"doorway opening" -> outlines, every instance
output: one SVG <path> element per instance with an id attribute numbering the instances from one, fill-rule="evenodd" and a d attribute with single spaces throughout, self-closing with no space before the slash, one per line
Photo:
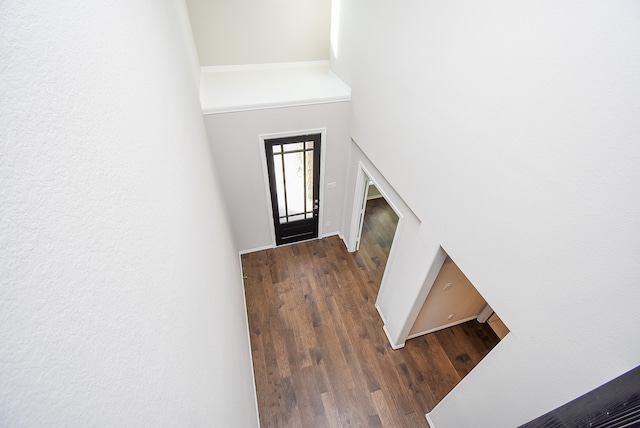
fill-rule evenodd
<path id="1" fill-rule="evenodd" d="M 364 200 L 364 207 L 357 246 L 357 251 L 353 254 L 358 265 L 368 267 L 370 271 L 376 273 L 376 277 L 371 279 L 379 290 L 382 279 L 382 274 L 385 270 L 398 224 L 400 218 L 372 181 L 366 187 L 367 196 Z"/>
<path id="2" fill-rule="evenodd" d="M 403 216 L 396 206 L 389 198 L 383 189 L 363 164 L 359 162 L 357 172 L 355 194 L 348 243 L 348 251 L 354 253 L 357 261 L 361 264 L 373 263 L 377 267 L 376 272 L 381 272 L 380 278 L 374 279 L 379 294 L 381 292 L 388 266 L 392 264 L 394 249 L 393 243 L 403 223 Z M 366 242 L 366 246 L 360 246 Z"/>
<path id="3" fill-rule="evenodd" d="M 430 289 L 447 256 L 446 252 L 441 248 L 432 269 L 436 272 L 429 273 L 430 283 L 426 281 L 420 294 L 412 304 L 413 308 L 408 315 L 411 318 L 399 334 L 403 342 L 395 342 L 385 329 L 386 336 L 393 349 L 401 355 L 408 356 L 415 362 L 415 368 L 429 374 L 424 380 L 425 390 L 433 401 L 425 404 L 425 410 L 429 411 L 451 391 L 500 341 L 504 334 L 498 335 L 493 328 L 498 318 L 484 300 L 474 308 L 472 315 L 465 315 L 456 307 L 454 311 L 447 312 L 438 328 L 423 328 L 418 325 L 411 329 Z M 386 198 L 388 192 L 392 197 L 390 203 L 399 218 L 388 260 L 385 266 L 380 287 L 377 291 L 379 300 L 387 295 L 394 288 L 393 279 L 400 259 L 406 250 L 404 237 L 405 232 L 419 226 L 420 220 L 416 218 L 410 208 L 376 170 L 371 166 L 366 167 L 360 161 L 357 173 L 348 248 L 358 259 L 365 249 L 368 229 L 365 225 L 367 213 L 366 207 L 369 201 L 369 192 L 371 180 Z M 447 292 L 462 288 L 452 284 L 447 286 Z M 488 317 L 492 319 L 492 324 L 478 321 L 487 321 Z M 375 176 L 370 175 L 367 168 L 375 172 Z M 384 321 L 384 316 L 376 303 L 378 310 Z M 398 212 L 395 206 L 401 207 L 402 211 Z M 382 183 L 382 187 L 378 186 L 378 182 Z M 363 263 L 367 259 L 362 257 Z M 409 335 L 412 339 L 406 340 Z"/>
<path id="4" fill-rule="evenodd" d="M 439 268 L 438 263 L 434 263 L 433 270 L 438 269 L 437 274 L 409 332 L 408 339 L 431 333 L 467 322 L 473 321 L 481 323 L 487 323 L 501 341 L 510 331 L 484 298 L 449 255 L 441 248 L 439 258 L 444 260 Z"/>
<path id="5" fill-rule="evenodd" d="M 266 160 L 276 245 L 281 245 L 317 238 L 319 227 L 321 134 L 310 134 L 264 140 Z"/>
<path id="6" fill-rule="evenodd" d="M 406 341 L 405 348 L 410 350 L 427 344 L 440 346 L 455 369 L 459 378 L 447 388 L 442 389 L 438 402 L 491 352 L 510 331 L 480 293 L 446 252 L 441 248 L 432 269 L 437 273 L 425 300 L 420 308 Z M 434 278 L 430 274 L 427 278 Z M 426 280 L 425 287 L 429 286 Z"/>
<path id="7" fill-rule="evenodd" d="M 409 332 L 408 339 L 427 334 L 473 320 L 482 323 L 488 322 L 490 326 L 501 340 L 506 336 L 509 330 L 480 293 L 450 257 L 444 252 L 444 260 L 435 279 Z"/>

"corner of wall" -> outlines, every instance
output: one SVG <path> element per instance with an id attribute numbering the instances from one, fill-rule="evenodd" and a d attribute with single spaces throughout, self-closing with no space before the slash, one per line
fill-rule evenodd
<path id="1" fill-rule="evenodd" d="M 433 422 L 430 417 L 430 413 L 428 413 L 424 415 L 430 428 L 435 428 L 435 424 Z"/>
<path id="2" fill-rule="evenodd" d="M 201 71 L 201 66 L 199 56 L 195 42 L 189 11 L 185 0 L 179 0 L 177 5 L 180 25 L 183 43 L 188 56 L 188 58 L 198 93 L 200 89 Z"/>

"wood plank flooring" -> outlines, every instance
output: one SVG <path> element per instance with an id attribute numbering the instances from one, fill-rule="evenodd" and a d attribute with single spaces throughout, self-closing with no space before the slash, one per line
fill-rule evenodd
<path id="1" fill-rule="evenodd" d="M 405 349 L 392 350 L 382 329 L 382 323 L 374 304 L 398 218 L 383 200 L 373 200 L 368 204 L 360 250 L 355 254 L 348 253 L 342 241 L 336 236 L 253 253 L 242 256 L 251 343 L 261 427 L 428 427 L 424 416 L 497 344 L 498 339 L 489 326 L 474 321 L 407 341 Z"/>

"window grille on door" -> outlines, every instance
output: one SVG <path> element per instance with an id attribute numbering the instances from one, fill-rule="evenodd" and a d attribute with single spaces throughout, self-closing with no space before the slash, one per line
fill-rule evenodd
<path id="1" fill-rule="evenodd" d="M 314 214 L 313 183 L 313 163 L 314 141 L 301 142 L 272 145 L 279 214 L 279 223 L 285 223 L 312 218 Z"/>

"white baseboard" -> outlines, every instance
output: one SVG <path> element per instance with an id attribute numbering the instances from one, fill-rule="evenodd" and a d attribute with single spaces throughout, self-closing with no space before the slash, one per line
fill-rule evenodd
<path id="1" fill-rule="evenodd" d="M 239 253 L 238 256 L 239 260 L 240 272 L 240 276 L 242 287 L 242 295 L 244 303 L 244 312 L 246 323 L 247 342 L 249 351 L 251 372 L 252 380 L 254 388 L 254 398 L 256 409 L 256 414 L 258 418 L 257 423 L 260 427 L 259 413 L 257 391 L 257 386 L 255 376 L 251 343 L 249 325 L 246 295 L 244 285 L 244 274 L 242 266 L 241 253 Z"/>
<path id="2" fill-rule="evenodd" d="M 392 348 L 395 350 L 403 348 L 406 344 L 404 342 L 400 344 L 394 344 L 394 343 L 386 327 L 387 322 L 378 304 L 376 302 L 375 307 L 379 314 L 381 319 L 383 322 L 383 330 Z"/>
<path id="3" fill-rule="evenodd" d="M 276 248 L 276 246 L 272 244 L 268 245 L 255 248 L 240 250 L 239 253 L 241 255 L 248 254 L 264 250 Z M 333 233 L 323 234 L 320 239 L 321 239 L 337 235 L 346 245 L 346 241 L 340 232 L 331 232 Z M 298 243 L 297 241 L 292 243 L 283 245 L 281 246 L 292 245 Z"/>
<path id="4" fill-rule="evenodd" d="M 425 414 L 425 417 L 429 426 L 432 428 L 435 428 L 435 424 L 433 422 L 430 417 L 430 413 L 426 413 L 428 414 Z"/>
<path id="5" fill-rule="evenodd" d="M 377 303 L 374 305 L 378 312 L 380 317 L 383 322 L 383 330 L 392 348 L 395 350 L 403 348 L 406 344 L 404 343 L 398 345 L 394 344 L 394 343 L 386 327 L 386 321 L 384 316 L 378 304 Z"/>
<path id="6" fill-rule="evenodd" d="M 383 313 L 382 312 L 378 304 L 376 302 L 375 307 L 379 314 L 381 319 L 382 319 L 384 325 L 386 325 L 386 320 Z"/>
<path id="7" fill-rule="evenodd" d="M 417 337 L 437 331 L 450 327 L 466 322 L 476 319 L 477 319 L 477 316 L 472 316 L 455 322 L 424 331 L 412 334 L 407 337 L 407 339 L 411 339 Z"/>
<path id="8" fill-rule="evenodd" d="M 321 238 L 323 239 L 329 237 L 334 236 L 338 235 L 337 236 L 341 237 L 340 232 L 336 231 L 337 232 L 326 233 L 328 234 L 323 234 Z"/>
<path id="9" fill-rule="evenodd" d="M 268 249 L 276 248 L 272 245 L 266 245 L 268 246 L 264 246 L 251 249 L 241 250 L 239 252 L 240 255 L 248 254 L 251 253 Z"/>
<path id="10" fill-rule="evenodd" d="M 333 236 L 337 236 L 341 239 L 347 250 L 348 252 L 349 247 L 347 242 L 345 238 L 340 231 L 336 231 L 338 232 L 333 232 L 328 234 L 324 234 L 322 237 L 323 239 L 329 237 Z"/>
<path id="11" fill-rule="evenodd" d="M 397 344 L 399 345 L 394 344 L 388 331 L 385 324 L 384 326 L 383 324 L 383 330 L 392 348 L 392 349 L 397 350 L 405 347 L 405 343 Z"/>
<path id="12" fill-rule="evenodd" d="M 345 246 L 348 252 L 349 246 L 345 238 L 342 234 L 343 233 L 339 233 L 339 236 L 340 238 L 343 242 Z"/>

